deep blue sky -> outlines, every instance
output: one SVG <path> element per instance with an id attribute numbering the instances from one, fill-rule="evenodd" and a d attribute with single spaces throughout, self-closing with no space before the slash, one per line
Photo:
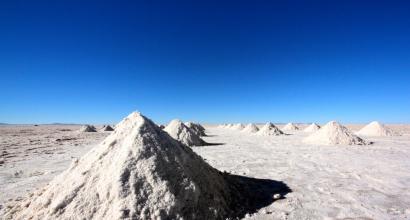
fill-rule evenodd
<path id="1" fill-rule="evenodd" d="M 375 120 L 386 122 L 410 122 L 410 4 L 405 1 L 243 1 L 77 1 L 73 0 L 45 1 L 15 1 L 0 1 L 0 122 L 17 123 L 83 122 L 93 123 L 116 122 L 133 110 L 139 110 L 156 121 L 163 122 L 176 118 L 206 122 L 289 122 L 324 122 L 334 119 L 343 122 L 364 122 Z"/>

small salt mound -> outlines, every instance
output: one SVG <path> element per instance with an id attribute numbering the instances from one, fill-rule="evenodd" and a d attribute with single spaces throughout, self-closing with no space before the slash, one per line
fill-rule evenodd
<path id="1" fill-rule="evenodd" d="M 231 125 L 231 129 L 236 130 L 242 130 L 245 126 L 243 124 L 239 123 L 237 124 L 236 124 L 232 126 Z"/>
<path id="2" fill-rule="evenodd" d="M 96 128 L 94 126 L 90 125 L 83 125 L 80 129 L 79 131 L 82 132 L 96 132 Z"/>
<path id="3" fill-rule="evenodd" d="M 119 124 L 114 131 L 99 145 L 79 159 L 74 160 L 70 167 L 61 174 L 57 176 L 47 185 L 13 206 L 7 206 L 4 219 L 152 219 L 225 219 L 245 211 L 243 206 L 256 200 L 248 199 L 252 194 L 246 192 L 247 187 L 242 187 L 241 183 L 209 166 L 204 160 L 190 149 L 170 137 L 151 121 L 139 113 L 132 113 Z"/>
<path id="4" fill-rule="evenodd" d="M 289 123 L 285 125 L 282 129 L 282 130 L 286 131 L 290 131 L 299 130 L 299 128 L 295 125 L 293 123 Z"/>
<path id="5" fill-rule="evenodd" d="M 273 136 L 284 135 L 284 132 L 282 131 L 273 124 L 269 122 L 270 123 L 266 123 L 257 133 L 258 135 L 265 136 Z"/>
<path id="6" fill-rule="evenodd" d="M 205 144 L 205 140 L 204 142 L 194 131 L 189 128 L 181 121 L 177 119 L 175 119 L 170 122 L 164 129 L 170 136 L 184 144 L 188 146 L 200 146 Z"/>
<path id="7" fill-rule="evenodd" d="M 225 128 L 229 128 L 229 129 L 233 127 L 235 125 L 231 124 L 227 124 L 225 127 Z"/>
<path id="8" fill-rule="evenodd" d="M 217 127 L 221 128 L 227 128 L 225 127 L 229 124 L 222 124 Z"/>
<path id="9" fill-rule="evenodd" d="M 247 125 L 242 131 L 242 132 L 247 133 L 255 133 L 259 131 L 259 129 L 255 124 L 251 123 Z"/>
<path id="10" fill-rule="evenodd" d="M 320 129 L 320 126 L 315 123 L 313 123 L 307 127 L 302 131 L 306 132 L 314 132 Z"/>
<path id="11" fill-rule="evenodd" d="M 345 127 L 334 121 L 331 121 L 314 133 L 307 137 L 303 141 L 310 144 L 327 145 L 366 145 L 370 143 L 355 135 L 349 130 Z"/>
<path id="12" fill-rule="evenodd" d="M 206 136 L 205 129 L 203 126 L 198 123 L 190 122 L 188 122 L 184 124 L 186 125 L 186 126 L 195 132 L 196 135 L 201 136 Z"/>
<path id="13" fill-rule="evenodd" d="M 370 136 L 393 136 L 395 135 L 393 131 L 376 121 L 373 121 L 364 127 L 356 133 L 357 135 Z"/>
<path id="14" fill-rule="evenodd" d="M 109 125 L 104 125 L 101 129 L 101 131 L 114 131 L 114 129 Z"/>

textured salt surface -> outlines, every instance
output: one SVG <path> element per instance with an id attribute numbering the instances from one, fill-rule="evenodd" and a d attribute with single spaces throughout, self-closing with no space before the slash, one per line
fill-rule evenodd
<path id="1" fill-rule="evenodd" d="M 265 196 L 263 191 L 260 197 L 253 197 L 257 191 L 252 191 L 258 186 L 263 188 L 265 184 L 250 179 L 224 174 L 211 167 L 200 157 L 187 147 L 172 138 L 151 121 L 138 113 L 133 113 L 118 124 L 115 131 L 100 144 L 81 158 L 74 160 L 68 169 L 54 179 L 45 187 L 32 194 L 26 199 L 19 202 L 6 210 L 5 219 L 119 219 L 222 219 L 242 216 L 258 207 L 254 202 L 260 202 L 268 197 L 269 203 L 273 201 L 273 190 Z M 282 192 L 283 188 L 278 189 L 276 193 Z"/>
<path id="2" fill-rule="evenodd" d="M 208 136 L 203 138 L 209 143 L 226 143 L 223 145 L 192 148 L 195 152 L 200 154 L 208 163 L 222 171 L 264 179 L 283 180 L 293 191 L 286 198 L 260 207 L 258 213 L 250 214 L 248 219 L 266 220 L 271 219 L 410 219 L 410 191 L 408 183 L 410 179 L 410 160 L 410 125 L 386 125 L 403 136 L 367 137 L 375 144 L 362 146 L 340 145 L 334 147 L 306 144 L 302 140 L 310 134 L 303 132 L 276 137 L 268 136 L 257 136 L 228 129 L 222 129 L 206 126 Z M 81 156 L 110 133 L 102 132 L 78 133 L 79 126 L 43 126 L 38 127 L 28 126 L 0 126 L 0 152 L 5 151 L 0 157 L 6 161 L 0 165 L 0 220 L 7 200 L 22 201 L 22 196 L 38 187 L 45 187 L 51 178 L 65 170 L 70 163 L 70 158 Z M 365 125 L 346 125 L 349 129 L 357 131 Z"/>

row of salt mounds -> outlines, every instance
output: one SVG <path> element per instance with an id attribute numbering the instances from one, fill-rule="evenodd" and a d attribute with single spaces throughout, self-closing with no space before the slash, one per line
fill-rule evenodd
<path id="1" fill-rule="evenodd" d="M 242 131 L 242 132 L 247 133 L 255 133 L 259 131 L 259 129 L 255 124 L 251 123 L 249 123 Z"/>
<path id="2" fill-rule="evenodd" d="M 188 146 L 201 146 L 205 144 L 205 140 L 204 142 L 194 131 L 189 128 L 181 121 L 177 119 L 173 119 L 164 129 L 170 136 L 184 144 Z"/>
<path id="3" fill-rule="evenodd" d="M 306 132 L 314 132 L 320 129 L 320 126 L 315 123 L 313 123 L 307 127 L 302 131 Z"/>
<path id="4" fill-rule="evenodd" d="M 109 125 L 104 125 L 101 129 L 101 131 L 114 131 L 114 129 Z"/>
<path id="5" fill-rule="evenodd" d="M 328 145 L 366 145 L 370 143 L 355 135 L 349 130 L 335 121 L 331 121 L 314 133 L 307 137 L 303 141 L 311 144 Z"/>
<path id="6" fill-rule="evenodd" d="M 97 131 L 95 127 L 92 125 L 84 125 L 78 130 L 81 132 L 95 132 Z"/>
<path id="7" fill-rule="evenodd" d="M 268 121 L 257 133 L 258 135 L 265 136 L 275 136 L 284 135 L 284 132 L 282 131 L 277 127 L 273 124 L 269 122 Z"/>
<path id="8" fill-rule="evenodd" d="M 282 129 L 284 131 L 290 131 L 299 130 L 299 128 L 295 125 L 293 123 L 289 123 L 285 125 Z"/>
<path id="9" fill-rule="evenodd" d="M 236 124 L 230 127 L 231 129 L 236 130 L 241 130 L 245 128 L 245 126 L 243 124 L 239 123 L 237 124 Z"/>
<path id="10" fill-rule="evenodd" d="M 210 166 L 199 156 L 190 149 L 170 137 L 151 121 L 139 113 L 133 113 L 118 124 L 114 132 L 110 135 L 99 145 L 79 159 L 75 160 L 66 171 L 56 177 L 44 188 L 37 191 L 24 200 L 7 209 L 5 213 L 5 219 L 74 219 L 78 218 L 87 219 L 223 219 L 228 218 L 234 214 L 243 211 L 244 203 L 250 203 L 249 196 L 241 186 L 233 182 L 225 175 Z"/>
<path id="11" fill-rule="evenodd" d="M 198 123 L 190 122 L 186 122 L 185 125 L 192 130 L 199 136 L 206 136 L 205 129 L 203 126 Z"/>
<path id="12" fill-rule="evenodd" d="M 370 136 L 393 136 L 398 135 L 393 132 L 393 131 L 376 121 L 373 121 L 364 127 L 356 133 L 357 135 Z"/>

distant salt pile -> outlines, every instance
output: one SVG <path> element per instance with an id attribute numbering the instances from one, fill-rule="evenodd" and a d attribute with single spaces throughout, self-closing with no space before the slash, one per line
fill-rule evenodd
<path id="1" fill-rule="evenodd" d="M 236 130 L 240 130 L 244 129 L 245 126 L 243 124 L 239 123 L 237 124 L 236 124 L 232 126 L 231 125 L 231 129 Z"/>
<path id="2" fill-rule="evenodd" d="M 95 127 L 91 125 L 83 125 L 80 129 L 79 131 L 82 132 L 95 132 L 97 131 Z"/>
<path id="3" fill-rule="evenodd" d="M 247 133 L 255 133 L 259 131 L 259 129 L 255 124 L 251 123 L 247 125 L 242 131 L 242 132 Z"/>
<path id="4" fill-rule="evenodd" d="M 282 129 L 284 131 L 292 131 L 299 130 L 299 128 L 295 125 L 293 123 L 289 123 L 285 125 Z"/>
<path id="5" fill-rule="evenodd" d="M 391 130 L 375 120 L 364 127 L 356 133 L 357 135 L 370 136 L 391 136 L 398 135 Z"/>
<path id="6" fill-rule="evenodd" d="M 230 129 L 231 128 L 235 125 L 232 124 L 228 124 L 224 127 Z"/>
<path id="7" fill-rule="evenodd" d="M 221 124 L 217 127 L 222 128 L 227 128 L 225 127 L 229 124 L 227 124 L 223 123 L 225 124 Z"/>
<path id="8" fill-rule="evenodd" d="M 194 131 L 189 128 L 181 121 L 177 119 L 175 119 L 170 122 L 164 129 L 170 136 L 184 144 L 188 146 L 200 146 L 205 144 L 205 140 L 204 142 Z"/>
<path id="9" fill-rule="evenodd" d="M 252 202 L 252 194 L 245 192 L 247 188 L 241 186 L 242 182 L 236 182 L 228 175 L 221 173 L 207 164 L 204 160 L 187 147 L 174 140 L 151 121 L 139 113 L 132 113 L 117 126 L 114 132 L 107 137 L 104 141 L 81 158 L 74 161 L 68 169 L 54 179 L 44 188 L 35 192 L 28 198 L 6 209 L 4 219 L 162 219 L 222 219 L 229 218 L 237 213 L 243 212 L 244 205 Z"/>
<path id="10" fill-rule="evenodd" d="M 109 125 L 104 125 L 101 129 L 101 131 L 114 131 L 114 129 Z"/>
<path id="11" fill-rule="evenodd" d="M 304 142 L 313 144 L 326 145 L 366 145 L 370 143 L 355 135 L 349 130 L 345 127 L 334 121 L 331 121 L 314 133 L 304 139 Z"/>
<path id="12" fill-rule="evenodd" d="M 266 123 L 257 133 L 258 135 L 265 136 L 275 136 L 284 135 L 284 132 L 282 131 L 273 124 L 269 122 L 270 123 Z"/>
<path id="13" fill-rule="evenodd" d="M 320 126 L 315 123 L 313 123 L 307 127 L 302 131 L 306 132 L 314 132 L 320 129 Z"/>
<path id="14" fill-rule="evenodd" d="M 201 136 L 206 136 L 205 129 L 203 126 L 198 123 L 190 122 L 185 123 L 186 126 L 192 130 L 193 130 L 196 135 Z"/>

